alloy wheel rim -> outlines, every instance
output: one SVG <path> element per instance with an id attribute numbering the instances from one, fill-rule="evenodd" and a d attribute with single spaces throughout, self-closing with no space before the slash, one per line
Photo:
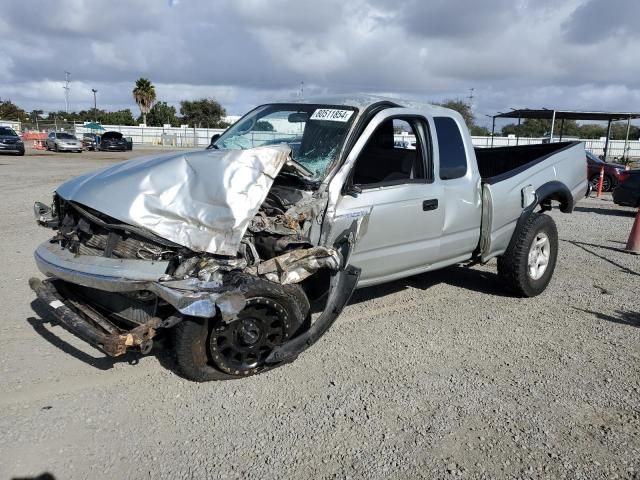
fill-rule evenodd
<path id="1" fill-rule="evenodd" d="M 533 280 L 537 280 L 541 278 L 547 269 L 549 263 L 551 252 L 551 247 L 548 236 L 544 232 L 540 232 L 535 235 L 529 251 L 527 268 L 528 274 Z"/>

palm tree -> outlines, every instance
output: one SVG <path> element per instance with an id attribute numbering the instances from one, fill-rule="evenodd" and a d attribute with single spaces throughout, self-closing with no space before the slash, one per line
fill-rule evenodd
<path id="1" fill-rule="evenodd" d="M 149 80 L 145 78 L 140 78 L 135 82 L 135 87 L 132 92 L 135 101 L 139 107 L 143 118 L 143 123 L 146 124 L 146 116 L 152 107 L 156 100 L 156 95 L 155 88 Z"/>

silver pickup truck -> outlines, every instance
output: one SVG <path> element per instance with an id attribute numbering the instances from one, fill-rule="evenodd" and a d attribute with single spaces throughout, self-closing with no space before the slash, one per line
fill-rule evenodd
<path id="1" fill-rule="evenodd" d="M 30 286 L 69 330 L 113 357 L 135 348 L 148 354 L 157 334 L 170 334 L 178 368 L 185 377 L 199 382 L 254 375 L 292 360 L 316 342 L 332 325 L 356 288 L 382 283 L 459 263 L 485 262 L 496 257 L 499 276 L 513 294 L 530 298 L 543 292 L 550 280 L 558 257 L 558 235 L 552 218 L 542 213 L 557 203 L 561 211 L 569 214 L 588 188 L 584 146 L 576 142 L 475 150 L 461 115 L 441 107 L 361 96 L 266 104 L 253 109 L 214 141 L 207 150 L 139 158 L 71 179 L 56 190 L 52 205 L 34 204 L 38 223 L 57 232 L 35 251 L 35 261 L 47 280 L 30 279 Z"/>

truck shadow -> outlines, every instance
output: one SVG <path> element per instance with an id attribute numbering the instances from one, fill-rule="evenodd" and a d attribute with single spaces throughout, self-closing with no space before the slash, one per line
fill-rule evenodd
<path id="1" fill-rule="evenodd" d="M 105 356 L 95 357 L 90 355 L 68 343 L 55 334 L 50 328 L 53 326 L 59 326 L 67 331 L 64 325 L 60 324 L 39 299 L 37 299 L 31 302 L 31 309 L 41 318 L 30 317 L 26 319 L 37 334 L 54 346 L 77 359 L 100 370 L 108 370 L 112 368 L 118 363 L 127 363 L 132 365 L 137 364 L 142 356 L 142 354 L 135 352 L 130 352 L 120 357 L 111 357 L 107 356 L 101 352 L 99 354 Z"/>
<path id="2" fill-rule="evenodd" d="M 593 315 L 597 318 L 603 320 L 618 324 L 626 325 L 640 328 L 640 312 L 637 312 L 618 310 L 611 314 L 606 314 L 589 310 L 573 307 L 576 310 Z"/>
<path id="3" fill-rule="evenodd" d="M 595 213 L 605 215 L 625 217 L 632 217 L 636 215 L 636 210 L 625 210 L 609 208 L 596 208 L 592 207 L 576 206 L 573 211 L 588 213 Z"/>
<path id="4" fill-rule="evenodd" d="M 633 275 L 640 275 L 639 273 L 604 256 L 599 254 L 591 249 L 585 247 L 589 247 L 608 250 L 621 253 L 625 253 L 624 249 L 582 242 L 564 239 L 560 239 L 560 240 L 571 244 L 600 259 L 618 268 L 623 272 Z"/>
<path id="5" fill-rule="evenodd" d="M 463 266 L 453 266 L 443 269 L 417 275 L 384 284 L 363 288 L 355 291 L 349 304 L 356 304 L 371 300 L 375 298 L 393 294 L 408 288 L 413 288 L 425 290 L 442 283 L 456 287 L 480 293 L 503 297 L 513 297 L 504 287 L 496 273 L 483 271 Z"/>

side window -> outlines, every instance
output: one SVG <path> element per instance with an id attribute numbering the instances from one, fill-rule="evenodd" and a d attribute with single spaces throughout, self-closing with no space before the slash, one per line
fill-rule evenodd
<path id="1" fill-rule="evenodd" d="M 387 120 L 380 124 L 370 138 L 356 161 L 352 181 L 354 185 L 362 186 L 420 182 L 426 181 L 424 148 L 419 131 L 419 123 L 417 119 L 407 118 L 396 118 Z"/>
<path id="2" fill-rule="evenodd" d="M 434 120 L 439 147 L 440 179 L 447 180 L 463 177 L 466 173 L 467 169 L 467 160 L 463 140 L 458 125 L 452 118 L 446 117 L 434 117 Z"/>

